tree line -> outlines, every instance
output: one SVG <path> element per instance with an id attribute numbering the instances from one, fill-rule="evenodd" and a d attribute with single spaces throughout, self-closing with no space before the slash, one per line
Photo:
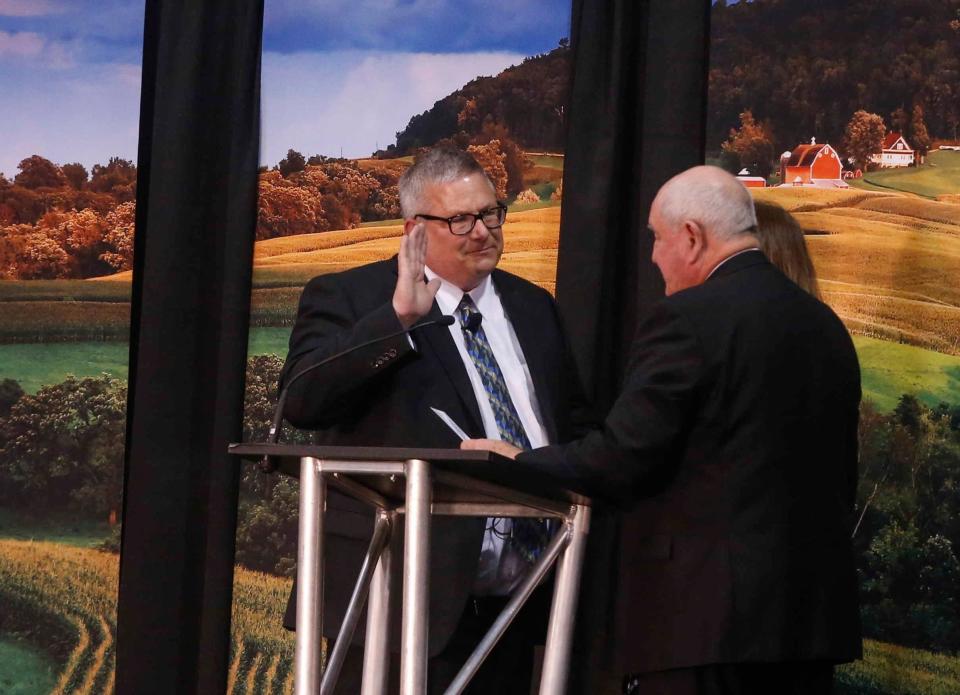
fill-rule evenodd
<path id="1" fill-rule="evenodd" d="M 775 154 L 809 141 L 838 143 L 845 139 L 851 116 L 860 110 L 883 118 L 889 130 L 908 131 L 917 117 L 917 107 L 929 138 L 957 140 L 960 135 L 960 4 L 957 0 L 890 0 L 880 3 L 869 0 L 813 0 L 806 2 L 770 0 L 730 3 L 720 0 L 713 5 L 709 79 L 707 148 L 716 153 L 747 110 L 756 123 L 764 123 Z"/>
<path id="2" fill-rule="evenodd" d="M 411 118 L 407 126 L 396 134 L 396 144 L 379 153 L 384 156 L 402 156 L 445 139 L 456 139 L 464 143 L 481 143 L 495 138 L 510 142 L 527 151 L 562 151 L 564 140 L 566 109 L 569 92 L 570 66 L 570 51 L 567 39 L 562 39 L 558 47 L 547 53 L 526 58 L 520 65 L 510 67 L 494 77 L 477 77 L 458 90 L 438 101 L 428 110 Z"/>
<path id="3" fill-rule="evenodd" d="M 408 161 L 388 158 L 380 160 L 353 160 L 328 158 L 321 155 L 306 156 L 291 148 L 285 157 L 272 168 L 263 168 L 259 175 L 259 198 L 256 240 L 356 227 L 363 222 L 397 219 L 400 215 L 398 183 L 400 175 L 409 165 Z M 452 143 L 470 151 L 491 177 L 499 198 L 504 200 L 522 191 L 523 173 L 528 165 L 517 147 L 494 137 L 482 143 Z"/>
<path id="4" fill-rule="evenodd" d="M 0 173 L 0 279 L 30 279 L 83 278 L 109 274 L 130 268 L 132 264 L 137 169 L 133 163 L 118 157 L 110 158 L 106 165 L 95 164 L 90 173 L 81 163 L 71 163 L 59 166 L 37 154 L 22 160 L 18 166 L 18 173 L 11 182 Z"/>

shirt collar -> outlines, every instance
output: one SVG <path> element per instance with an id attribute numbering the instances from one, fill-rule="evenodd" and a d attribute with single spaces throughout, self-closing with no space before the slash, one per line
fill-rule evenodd
<path id="1" fill-rule="evenodd" d="M 435 272 L 426 265 L 424 271 L 427 281 L 439 278 L 442 282 L 436 298 L 438 305 L 443 313 L 448 314 L 456 310 L 463 296 L 464 291 Z M 468 292 L 475 305 L 483 313 L 484 298 L 488 296 L 493 282 L 489 274 L 474 288 Z"/>

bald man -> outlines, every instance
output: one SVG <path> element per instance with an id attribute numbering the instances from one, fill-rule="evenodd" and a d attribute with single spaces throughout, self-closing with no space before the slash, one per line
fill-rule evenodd
<path id="1" fill-rule="evenodd" d="M 572 443 L 521 452 L 500 442 L 467 441 L 468 448 L 490 448 L 563 479 L 572 488 L 618 500 L 624 507 L 618 571 L 616 660 L 625 680 L 602 691 L 660 695 L 764 693 L 830 693 L 834 664 L 859 658 L 861 650 L 856 581 L 850 537 L 857 473 L 857 433 L 860 387 L 858 363 L 849 334 L 833 312 L 781 274 L 760 252 L 754 233 L 756 220 L 751 196 L 735 178 L 715 167 L 696 167 L 669 180 L 658 193 L 650 210 L 649 227 L 655 238 L 652 259 L 664 277 L 667 296 L 653 308 L 637 333 L 624 388 L 600 430 Z"/>

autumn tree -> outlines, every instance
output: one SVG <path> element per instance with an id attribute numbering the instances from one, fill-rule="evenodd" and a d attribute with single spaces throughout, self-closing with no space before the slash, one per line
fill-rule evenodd
<path id="1" fill-rule="evenodd" d="M 926 156 L 932 142 L 925 123 L 923 107 L 918 103 L 913 108 L 911 123 L 911 140 L 913 146 L 921 156 Z"/>
<path id="2" fill-rule="evenodd" d="M 136 195 L 136 186 L 137 168 L 133 162 L 119 157 L 111 157 L 106 165 L 94 164 L 88 186 L 91 191 L 111 194 L 117 202 L 128 202 L 134 200 Z"/>
<path id="3" fill-rule="evenodd" d="M 104 221 L 104 226 L 106 230 L 103 240 L 108 249 L 100 255 L 100 259 L 106 263 L 114 270 L 118 272 L 131 269 L 133 261 L 133 251 L 135 224 L 135 214 L 136 204 L 132 202 L 127 202 L 119 205 L 107 215 Z"/>
<path id="4" fill-rule="evenodd" d="M 29 228 L 31 230 L 23 235 L 23 246 L 16 263 L 16 274 L 19 279 L 56 279 L 68 276 L 70 269 L 70 257 L 58 241 L 50 236 L 43 229 Z"/>
<path id="5" fill-rule="evenodd" d="M 847 156 L 852 158 L 858 167 L 865 169 L 870 162 L 872 156 L 881 153 L 886 131 L 885 125 L 881 116 L 861 110 L 855 112 L 845 128 L 845 147 Z"/>
<path id="6" fill-rule="evenodd" d="M 330 230 L 320 195 L 315 191 L 285 181 L 279 171 L 271 171 L 260 175 L 259 182 L 258 214 L 256 232 L 256 240 Z"/>
<path id="7" fill-rule="evenodd" d="M 727 140 L 721 146 L 722 151 L 736 158 L 740 166 L 748 168 L 756 175 L 767 177 L 773 169 L 775 152 L 773 132 L 768 122 L 757 122 L 753 116 L 752 111 L 748 109 L 740 113 L 740 127 L 736 129 L 731 129 Z"/>
<path id="8" fill-rule="evenodd" d="M 288 149 L 286 157 L 278 162 L 277 169 L 283 177 L 287 177 L 294 173 L 303 171 L 306 165 L 306 160 L 302 154 L 293 149 Z"/>
<path id="9" fill-rule="evenodd" d="M 77 190 L 82 190 L 88 179 L 88 170 L 80 163 L 69 163 L 60 167 L 70 186 Z"/>
<path id="10" fill-rule="evenodd" d="M 49 160 L 37 155 L 22 159 L 18 166 L 20 173 L 14 178 L 14 183 L 27 189 L 50 188 L 65 186 L 68 182 L 62 170 Z"/>
<path id="11" fill-rule="evenodd" d="M 467 149 L 484 169 L 494 185 L 497 198 L 502 200 L 506 198 L 508 177 L 504 163 L 507 156 L 501 150 L 500 141 L 495 139 L 485 144 L 470 145 Z"/>

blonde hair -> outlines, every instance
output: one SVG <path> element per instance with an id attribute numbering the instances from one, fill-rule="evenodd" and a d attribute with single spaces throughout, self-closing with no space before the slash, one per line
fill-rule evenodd
<path id="1" fill-rule="evenodd" d="M 821 296 L 815 270 L 807 248 L 802 230 L 795 218 L 778 204 L 765 201 L 755 201 L 757 224 L 755 235 L 759 242 L 761 249 L 771 262 L 800 287 L 819 300 Z"/>

